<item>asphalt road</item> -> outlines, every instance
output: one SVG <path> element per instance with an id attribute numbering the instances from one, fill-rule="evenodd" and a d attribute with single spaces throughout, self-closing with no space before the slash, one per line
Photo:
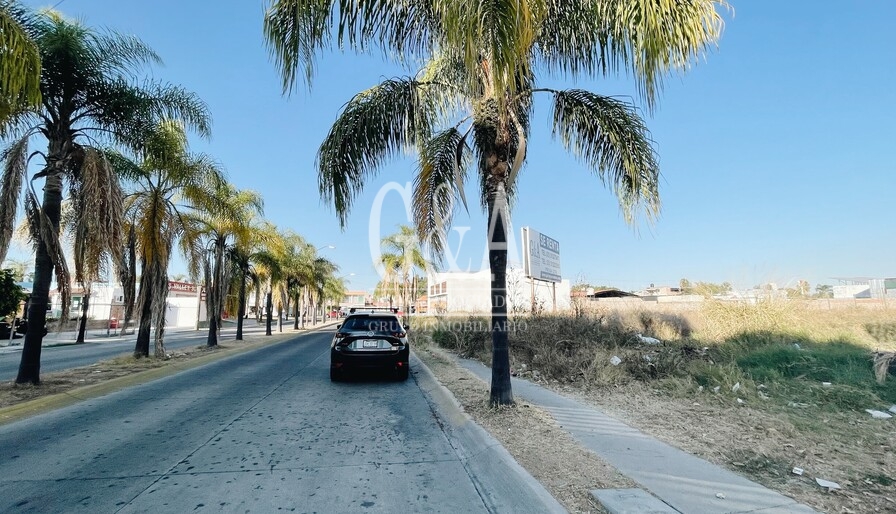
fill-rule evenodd
<path id="1" fill-rule="evenodd" d="M 487 510 L 472 480 L 442 429 L 413 376 L 406 382 L 367 380 L 332 384 L 328 377 L 328 343 L 332 332 L 312 332 L 279 344 L 268 346 L 148 383 L 0 427 L 0 512 L 151 512 L 158 513 L 209 512 L 483 512 Z"/>
<path id="2" fill-rule="evenodd" d="M 133 352 L 136 339 L 135 334 L 124 337 L 89 337 L 84 344 L 69 344 L 58 346 L 44 346 L 41 351 L 41 372 L 55 371 L 90 365 L 97 362 Z M 180 329 L 168 331 L 165 337 L 165 346 L 168 351 L 204 344 L 207 339 L 207 330 Z M 21 345 L 25 339 L 19 338 L 14 340 L 18 345 L 0 348 L 0 380 L 14 380 L 17 374 L 21 358 Z M 233 340 L 236 331 L 235 325 L 227 324 L 221 331 L 219 343 L 224 344 Z M 264 325 L 259 325 L 253 320 L 246 320 L 244 335 L 264 333 Z M 276 319 L 272 330 L 277 333 Z M 150 342 L 150 353 L 154 350 Z M 291 330 L 291 320 L 287 329 Z M 75 339 L 73 333 L 71 339 Z"/>

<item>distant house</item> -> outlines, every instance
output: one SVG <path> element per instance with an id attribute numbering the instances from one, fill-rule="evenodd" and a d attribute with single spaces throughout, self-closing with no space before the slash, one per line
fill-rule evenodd
<path id="1" fill-rule="evenodd" d="M 364 307 L 370 305 L 370 296 L 368 292 L 363 290 L 357 290 L 353 291 L 347 291 L 339 305 L 340 309 L 344 312 L 348 312 L 351 308 Z"/>

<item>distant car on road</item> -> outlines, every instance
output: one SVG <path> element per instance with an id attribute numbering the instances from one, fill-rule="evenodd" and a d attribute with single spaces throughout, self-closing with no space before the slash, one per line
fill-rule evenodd
<path id="1" fill-rule="evenodd" d="M 365 369 L 380 369 L 393 373 L 398 380 L 407 380 L 409 373 L 409 343 L 407 334 L 408 326 L 402 324 L 394 309 L 390 310 L 365 309 L 352 311 L 339 326 L 331 344 L 331 357 L 330 378 L 334 381 L 346 378 L 349 372 Z"/>

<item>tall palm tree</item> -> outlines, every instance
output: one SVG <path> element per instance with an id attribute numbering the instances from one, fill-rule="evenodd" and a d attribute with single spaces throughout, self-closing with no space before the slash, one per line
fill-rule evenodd
<path id="1" fill-rule="evenodd" d="M 28 26 L 33 22 L 33 14 L 14 0 L 0 0 L 0 122 L 19 109 L 37 107 L 40 102 L 40 54 L 37 46 L 28 31 Z"/>
<path id="2" fill-rule="evenodd" d="M 327 291 L 333 289 L 331 282 L 336 279 L 336 274 L 339 269 L 338 265 L 326 258 L 320 257 L 316 257 L 312 263 L 311 270 L 311 281 L 308 285 L 310 304 L 310 310 L 312 313 L 312 325 L 316 324 L 317 320 L 317 313 L 320 307 L 322 307 L 325 301 Z"/>
<path id="3" fill-rule="evenodd" d="M 136 82 L 135 77 L 148 65 L 160 62 L 160 57 L 137 38 L 107 31 L 99 32 L 51 11 L 45 11 L 36 16 L 27 27 L 41 54 L 40 106 L 17 110 L 0 123 L 0 133 L 13 141 L 0 155 L 4 167 L 0 191 L 0 260 L 6 254 L 20 194 L 24 191 L 25 210 L 35 242 L 35 279 L 28 316 L 30 323 L 25 339 L 17 383 L 39 383 L 40 352 L 50 285 L 54 275 L 61 292 L 64 320 L 68 314 L 69 273 L 59 236 L 62 199 L 67 178 L 69 196 L 84 199 L 73 203 L 81 210 L 76 214 L 87 226 L 80 240 L 92 254 L 107 251 L 120 261 L 122 217 L 121 195 L 113 169 L 99 146 L 110 143 L 137 151 L 147 132 L 164 118 L 178 119 L 203 136 L 209 133 L 209 115 L 206 106 L 192 94 L 179 87 L 151 81 Z M 47 152 L 29 152 L 30 140 L 41 135 L 47 142 Z M 37 156 L 41 161 L 39 171 L 26 181 L 29 161 Z M 43 178 L 43 200 L 38 199 L 34 183 Z"/>
<path id="4" fill-rule="evenodd" d="M 238 190 L 231 184 L 223 183 L 216 188 L 215 192 L 217 208 L 204 210 L 198 214 L 197 219 L 201 226 L 200 230 L 205 240 L 205 257 L 202 262 L 206 289 L 206 308 L 209 325 L 207 346 L 213 347 L 218 345 L 218 332 L 220 328 L 227 293 L 230 289 L 233 267 L 227 262 L 229 245 L 235 240 L 249 239 L 247 234 L 251 229 L 249 222 L 256 214 L 260 215 L 263 211 L 263 200 L 258 193 L 248 190 Z"/>
<path id="5" fill-rule="evenodd" d="M 670 69 L 687 66 L 717 40 L 723 25 L 716 9 L 722 0 L 534 0 L 511 2 L 448 0 L 412 0 L 405 2 L 309 2 L 301 0 L 274 0 L 265 17 L 265 34 L 287 91 L 294 86 L 300 70 L 310 81 L 317 56 L 334 43 L 362 51 L 377 45 L 402 62 L 424 59 L 428 62 L 416 76 L 388 80 L 355 96 L 343 109 L 317 154 L 321 196 L 332 202 L 343 225 L 355 197 L 386 159 L 409 147 L 416 147 L 419 162 L 416 176 L 414 210 L 419 235 L 437 252 L 441 250 L 456 196 L 463 200 L 464 178 L 471 169 L 478 175 L 481 204 L 487 213 L 493 345 L 491 404 L 512 404 L 508 342 L 506 288 L 508 200 L 515 194 L 517 175 L 525 160 L 535 93 L 552 96 L 551 114 L 554 137 L 614 190 L 628 222 L 642 209 L 651 220 L 659 211 L 657 158 L 648 130 L 633 105 L 618 99 L 579 89 L 561 90 L 538 86 L 535 77 L 579 79 L 630 71 L 649 107 L 653 107 L 664 76 Z"/>
<path id="6" fill-rule="evenodd" d="M 229 249 L 229 260 L 233 263 L 237 276 L 234 286 L 236 290 L 232 292 L 237 300 L 236 304 L 237 322 L 236 340 L 243 340 L 243 319 L 246 314 L 246 304 L 247 286 L 252 285 L 258 292 L 262 284 L 261 278 L 267 274 L 257 272 L 258 265 L 262 267 L 271 262 L 271 248 L 277 245 L 280 237 L 275 226 L 270 222 L 254 218 L 246 221 L 250 228 L 235 235 L 235 240 Z M 256 307 L 260 302 L 256 296 Z"/>
<path id="7" fill-rule="evenodd" d="M 124 198 L 127 217 L 134 220 L 135 248 L 140 259 L 141 273 L 137 307 L 140 313 L 139 327 L 134 353 L 137 358 L 148 356 L 151 328 L 155 324 L 154 355 L 158 358 L 165 358 L 164 341 L 165 312 L 168 289 L 168 268 L 173 247 L 177 242 L 189 265 L 195 266 L 198 261 L 196 251 L 200 228 L 192 212 L 218 209 L 215 192 L 226 182 L 223 173 L 213 159 L 204 154 L 191 154 L 188 149 L 187 134 L 180 123 L 165 119 L 145 140 L 138 164 L 119 155 L 114 160 L 119 175 L 127 177 L 132 185 L 132 191 Z M 191 270 L 195 276 L 199 272 L 195 267 Z"/>
<path id="8" fill-rule="evenodd" d="M 292 327 L 296 330 L 304 327 L 306 308 L 309 298 L 309 288 L 314 280 L 314 263 L 317 258 L 316 247 L 300 238 L 296 238 L 289 241 L 285 263 L 285 290 L 294 306 L 295 315 Z"/>

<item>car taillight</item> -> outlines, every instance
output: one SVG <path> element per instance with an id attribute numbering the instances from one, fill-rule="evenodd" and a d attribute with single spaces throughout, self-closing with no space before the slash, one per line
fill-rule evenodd
<path id="1" fill-rule="evenodd" d="M 406 334 L 405 332 L 394 332 L 391 335 L 394 337 L 399 338 L 403 338 L 407 335 Z"/>
<path id="2" fill-rule="evenodd" d="M 334 340 L 335 344 L 340 344 L 347 334 L 337 332 L 335 335 Z"/>

